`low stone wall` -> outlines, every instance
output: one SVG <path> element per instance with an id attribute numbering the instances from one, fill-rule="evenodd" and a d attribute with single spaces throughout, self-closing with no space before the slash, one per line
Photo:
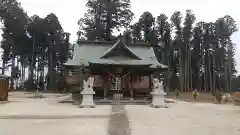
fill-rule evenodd
<path id="1" fill-rule="evenodd" d="M 233 104 L 239 106 L 240 106 L 240 99 L 234 99 L 233 97 Z"/>
<path id="2" fill-rule="evenodd" d="M 233 99 L 233 104 L 239 106 L 240 106 L 240 92 L 237 92 L 233 93 L 232 97 Z"/>

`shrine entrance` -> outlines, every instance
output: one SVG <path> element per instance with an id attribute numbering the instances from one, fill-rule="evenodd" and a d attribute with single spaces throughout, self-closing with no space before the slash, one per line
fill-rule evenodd
<path id="1" fill-rule="evenodd" d="M 130 72 L 123 72 L 123 69 L 119 68 L 117 68 L 114 73 L 108 72 L 109 80 L 109 89 L 112 94 L 113 101 L 114 100 L 120 100 L 124 98 L 124 91 L 123 91 L 127 84 L 125 83 L 127 78 L 128 80 L 129 78 Z"/>

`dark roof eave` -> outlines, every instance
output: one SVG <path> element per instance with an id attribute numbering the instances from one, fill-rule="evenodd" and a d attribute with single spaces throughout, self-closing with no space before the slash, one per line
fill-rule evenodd
<path id="1" fill-rule="evenodd" d="M 89 62 L 90 65 L 99 65 L 112 66 L 132 66 L 145 67 L 149 67 L 152 65 L 150 64 L 143 64 L 145 65 L 141 64 L 137 65 L 138 64 L 129 65 L 131 64 L 119 64 L 105 63 L 99 63 Z"/>
<path id="2" fill-rule="evenodd" d="M 89 67 L 85 65 L 64 65 L 65 68 L 70 69 L 77 69 Z"/>
<path id="3" fill-rule="evenodd" d="M 10 77 L 11 76 L 1 75 L 0 76 L 0 80 L 2 78 L 9 79 Z"/>
<path id="4" fill-rule="evenodd" d="M 164 70 L 164 71 L 169 69 L 168 66 L 164 65 L 162 65 L 160 66 L 150 67 L 150 69 L 159 70 Z"/>

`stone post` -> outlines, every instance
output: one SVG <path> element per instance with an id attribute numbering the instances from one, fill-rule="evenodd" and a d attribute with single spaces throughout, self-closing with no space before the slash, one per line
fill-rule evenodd
<path id="1" fill-rule="evenodd" d="M 154 78 L 153 81 L 153 91 L 151 93 L 152 97 L 152 101 L 151 106 L 155 108 L 166 108 L 167 106 L 165 104 L 164 96 L 167 94 L 165 93 L 163 88 L 162 83 L 161 84 L 157 78 Z"/>

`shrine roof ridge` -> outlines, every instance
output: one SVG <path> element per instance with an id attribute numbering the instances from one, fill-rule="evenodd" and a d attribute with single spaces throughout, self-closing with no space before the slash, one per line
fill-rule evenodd
<path id="1" fill-rule="evenodd" d="M 112 41 L 98 40 L 78 40 L 77 43 L 78 45 L 85 44 L 93 44 L 108 45 L 112 45 L 118 42 L 120 40 Z M 153 47 L 153 44 L 149 43 L 150 42 L 140 41 L 136 41 L 131 44 L 126 44 L 126 46 L 140 46 Z"/>
<path id="2" fill-rule="evenodd" d="M 85 44 L 114 44 L 115 42 L 114 41 L 110 41 L 98 40 L 78 40 L 77 43 L 80 44 L 84 43 Z"/>

